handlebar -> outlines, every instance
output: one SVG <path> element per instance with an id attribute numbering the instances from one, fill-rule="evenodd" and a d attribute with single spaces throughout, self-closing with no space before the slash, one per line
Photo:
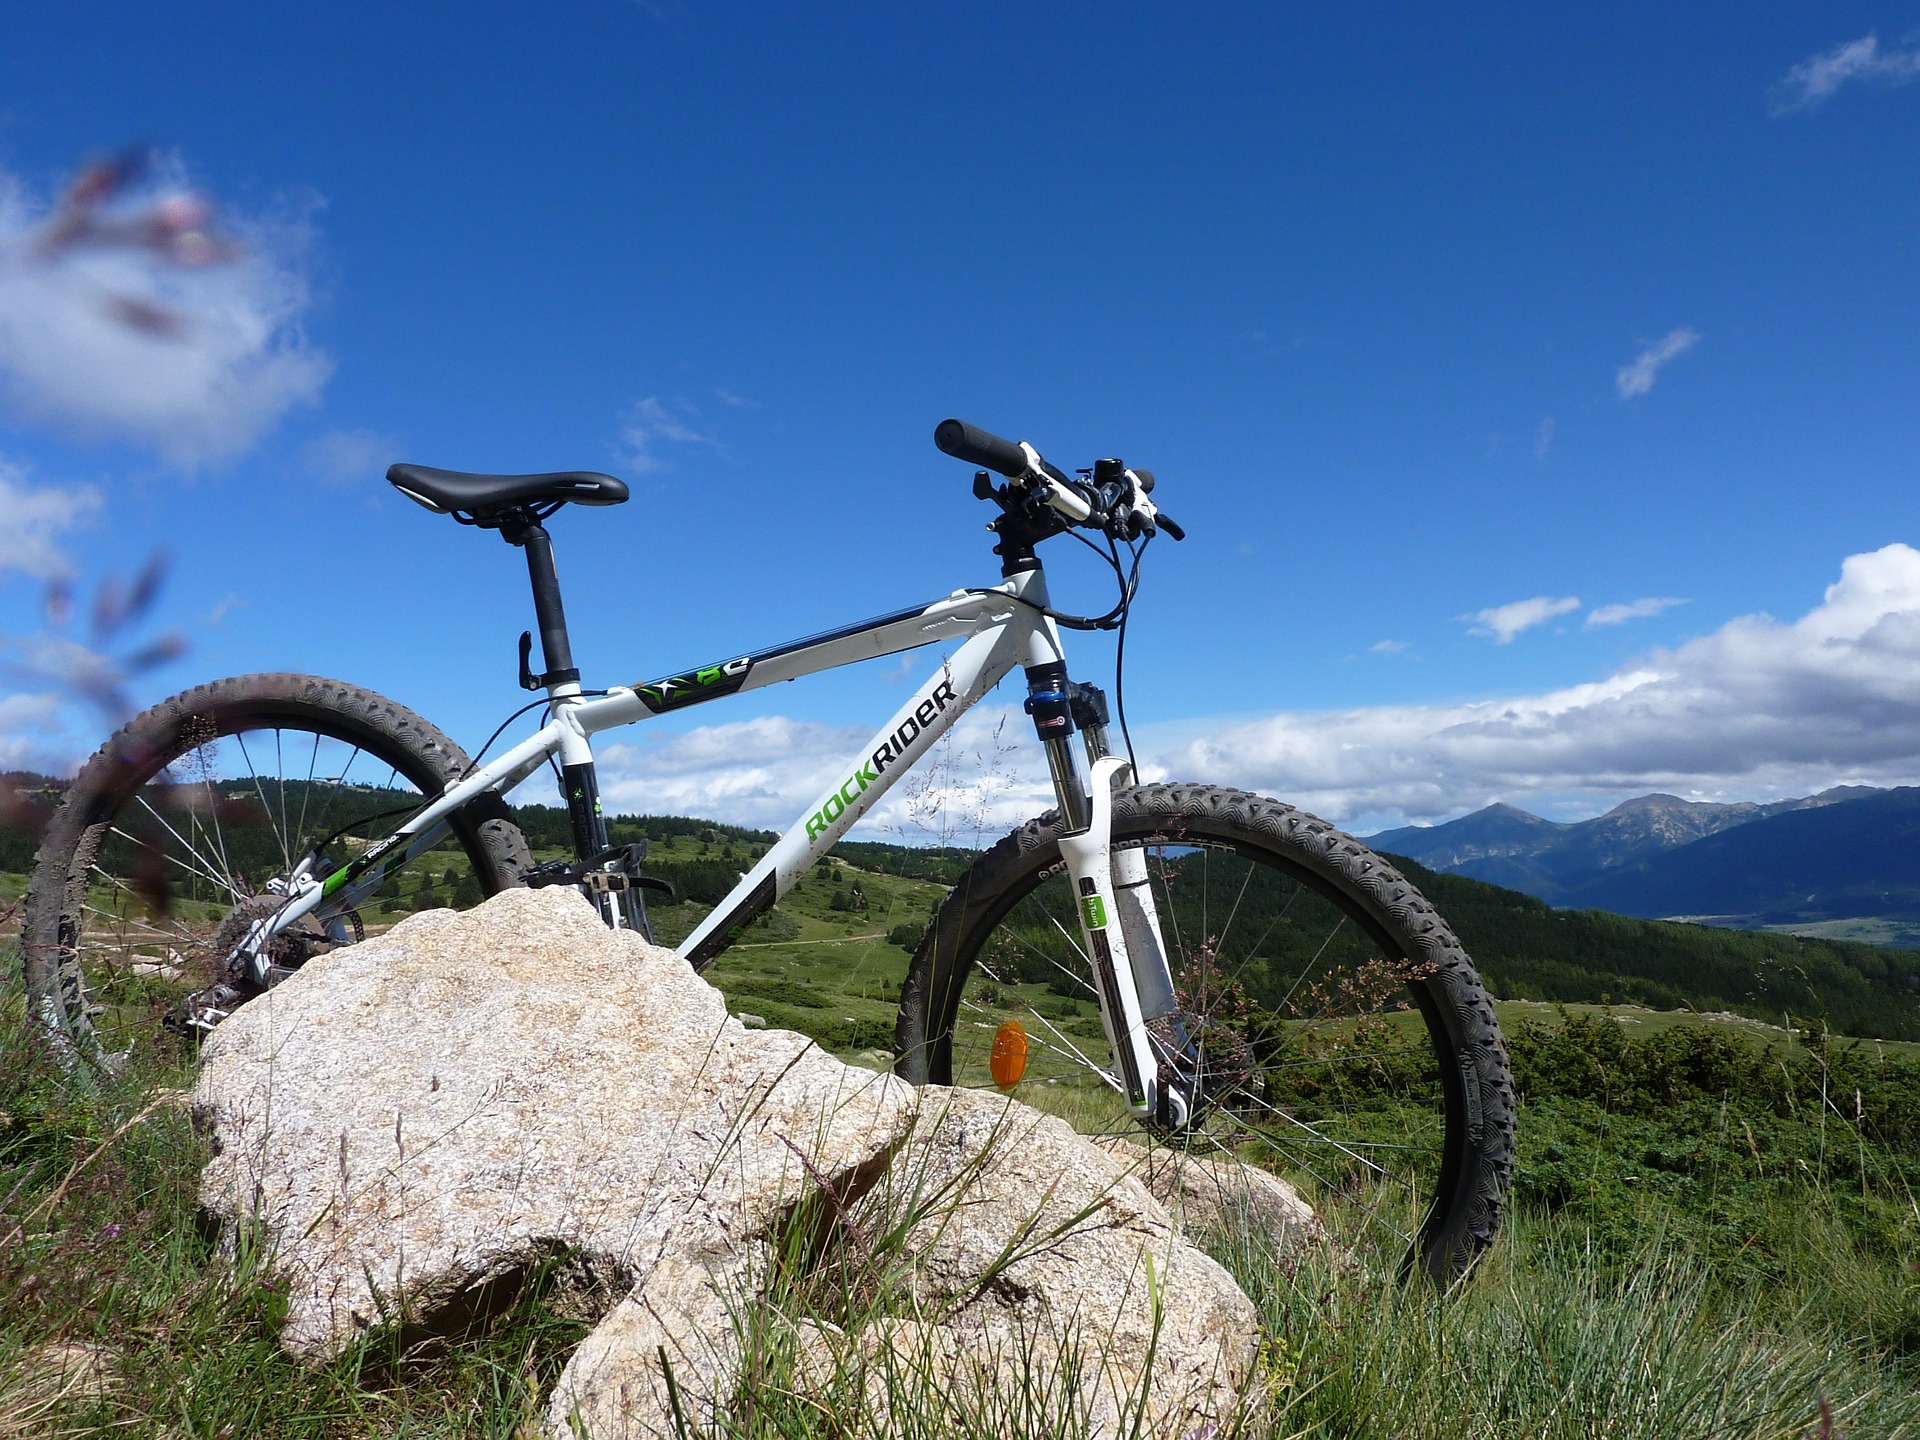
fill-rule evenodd
<path id="1" fill-rule="evenodd" d="M 1158 529 L 1177 541 L 1185 539 L 1185 530 L 1145 498 L 1154 488 L 1155 478 L 1151 471 L 1125 469 L 1116 461 L 1103 460 L 1094 470 L 1095 479 L 1117 474 L 1127 483 L 1110 482 L 1102 487 L 1074 481 L 1043 459 L 1030 444 L 1010 441 L 963 421 L 949 417 L 935 428 L 935 445 L 946 454 L 997 473 L 1039 493 L 1047 505 L 1073 525 L 1092 524 L 1119 539 L 1132 539 Z M 988 492 L 976 490 L 985 499 Z"/>
<path id="2" fill-rule="evenodd" d="M 1023 478 L 1029 468 L 1028 456 L 1022 446 L 962 421 L 949 418 L 936 427 L 934 438 L 936 446 L 946 454 L 1013 479 Z"/>

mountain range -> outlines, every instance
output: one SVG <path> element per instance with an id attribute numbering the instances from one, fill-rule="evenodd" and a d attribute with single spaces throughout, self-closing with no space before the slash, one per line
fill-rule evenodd
<path id="1" fill-rule="evenodd" d="M 1437 870 L 1489 881 L 1566 908 L 1603 909 L 1638 917 L 1683 919 L 1920 946 L 1920 789 L 1843 786 L 1808 797 L 1771 803 L 1711 804 L 1656 793 L 1630 800 L 1599 817 L 1570 824 L 1550 821 L 1501 803 L 1441 825 L 1390 830 L 1370 837 L 1372 847 Z"/>

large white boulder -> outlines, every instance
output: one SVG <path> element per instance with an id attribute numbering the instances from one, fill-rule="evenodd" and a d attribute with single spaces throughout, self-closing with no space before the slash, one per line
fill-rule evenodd
<path id="1" fill-rule="evenodd" d="M 1186 1242 L 1127 1157 L 1110 1156 L 1054 1121 L 994 1094 L 912 1089 L 892 1076 L 845 1065 L 792 1032 L 745 1029 L 680 957 L 605 926 L 578 894 L 554 888 L 506 893 L 469 912 L 422 912 L 375 940 L 320 958 L 222 1024 L 207 1044 L 193 1104 L 211 1148 L 201 1199 L 233 1235 L 249 1226 L 269 1245 L 289 1298 L 281 1343 L 300 1358 L 325 1360 L 377 1325 L 451 1323 L 498 1283 L 560 1256 L 580 1280 L 574 1297 L 600 1323 L 569 1361 L 547 1408 L 553 1435 L 660 1436 L 742 1405 L 776 1353 L 784 1384 L 862 1395 L 872 1434 L 894 1433 L 887 1406 L 912 1393 L 922 1432 L 930 1406 L 977 1412 L 1029 1403 L 1013 1392 L 1045 1379 L 1044 1403 L 1081 1413 L 1094 1434 L 1186 1434 L 1230 1413 L 1254 1368 L 1257 1316 L 1226 1272 Z"/>

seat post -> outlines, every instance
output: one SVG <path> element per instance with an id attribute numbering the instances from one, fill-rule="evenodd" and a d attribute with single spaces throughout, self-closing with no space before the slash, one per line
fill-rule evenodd
<path id="1" fill-rule="evenodd" d="M 546 673 L 539 678 L 553 696 L 555 686 L 568 685 L 567 695 L 578 695 L 579 672 L 574 665 L 550 538 L 535 512 L 519 510 L 502 518 L 498 529 L 507 542 L 525 549 Z M 598 789 L 596 769 L 591 757 L 561 764 L 562 798 L 567 808 L 576 858 L 583 862 L 604 860 L 610 845 Z M 593 899 L 608 925 L 619 925 L 621 912 L 613 894 L 602 894 Z M 630 925 L 636 915 L 641 933 L 646 935 L 644 906 L 626 912 Z"/>
<path id="2" fill-rule="evenodd" d="M 501 534 L 508 542 L 525 550 L 545 668 L 543 680 L 548 686 L 578 680 L 580 674 L 574 665 L 550 538 L 537 518 L 526 512 L 500 525 Z"/>

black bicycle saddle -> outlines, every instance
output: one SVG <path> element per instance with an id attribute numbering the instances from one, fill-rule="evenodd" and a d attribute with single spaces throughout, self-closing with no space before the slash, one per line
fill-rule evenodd
<path id="1" fill-rule="evenodd" d="M 511 508 L 556 505 L 568 502 L 594 506 L 610 506 L 629 499 L 629 487 L 618 478 L 595 472 L 564 472 L 524 475 L 497 475 L 448 471 L 419 465 L 401 463 L 390 466 L 386 479 L 404 494 L 435 513 L 480 515 Z"/>

